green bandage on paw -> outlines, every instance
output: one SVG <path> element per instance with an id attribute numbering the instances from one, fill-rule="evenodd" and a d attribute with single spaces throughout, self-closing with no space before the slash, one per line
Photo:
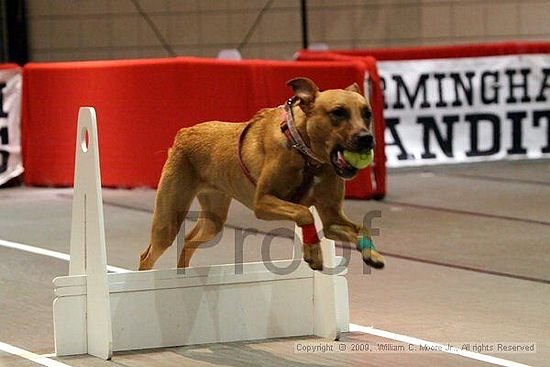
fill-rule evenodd
<path id="1" fill-rule="evenodd" d="M 357 244 L 357 249 L 362 252 L 364 249 L 369 248 L 369 249 L 377 251 L 377 250 L 372 241 L 368 238 L 364 236 L 361 236 L 358 241 Z"/>
<path id="2" fill-rule="evenodd" d="M 371 150 L 365 153 L 352 152 L 348 150 L 344 150 L 343 153 L 344 158 L 349 164 L 358 169 L 362 169 L 367 167 L 371 165 L 373 161 L 374 156 L 374 152 L 371 148 Z"/>

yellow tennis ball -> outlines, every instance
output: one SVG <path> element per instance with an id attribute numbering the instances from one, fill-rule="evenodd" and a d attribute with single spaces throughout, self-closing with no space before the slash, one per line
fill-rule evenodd
<path id="1" fill-rule="evenodd" d="M 345 159 L 349 164 L 358 169 L 363 169 L 367 167 L 372 164 L 374 156 L 374 152 L 371 148 L 371 150 L 365 153 L 353 152 L 346 150 L 343 151 L 343 155 Z"/>

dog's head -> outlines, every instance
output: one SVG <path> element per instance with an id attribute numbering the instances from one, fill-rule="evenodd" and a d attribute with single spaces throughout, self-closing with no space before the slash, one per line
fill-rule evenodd
<path id="1" fill-rule="evenodd" d="M 344 89 L 336 89 L 321 91 L 312 80 L 305 78 L 296 78 L 287 82 L 288 86 L 292 88 L 306 119 L 307 133 L 312 150 L 319 156 L 332 165 L 337 175 L 345 179 L 351 179 L 357 174 L 358 170 L 348 163 L 343 156 L 343 149 L 355 152 L 366 152 L 372 149 L 375 143 L 372 131 L 372 111 L 369 103 L 360 93 L 359 86 L 355 83 Z"/>

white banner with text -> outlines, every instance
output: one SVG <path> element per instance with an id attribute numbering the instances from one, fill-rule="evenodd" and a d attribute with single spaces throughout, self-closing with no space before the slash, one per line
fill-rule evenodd
<path id="1" fill-rule="evenodd" d="M 550 158 L 550 54 L 537 54 L 428 60 L 386 61 L 377 62 L 385 95 L 386 146 L 387 166 L 392 167 L 471 162 L 508 159 Z"/>
<path id="2" fill-rule="evenodd" d="M 21 153 L 20 125 L 21 109 L 21 68 L 10 68 L 4 69 L 0 68 L 0 185 L 1 185 L 23 173 Z"/>

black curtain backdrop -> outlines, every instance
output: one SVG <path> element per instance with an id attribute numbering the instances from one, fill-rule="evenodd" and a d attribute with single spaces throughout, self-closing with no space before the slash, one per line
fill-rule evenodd
<path id="1" fill-rule="evenodd" d="M 29 61 L 28 54 L 27 23 L 26 14 L 26 5 L 25 0 L 0 0 L 0 15 L 1 19 L 0 36 L 0 55 L 2 62 L 12 62 L 22 65 Z"/>

